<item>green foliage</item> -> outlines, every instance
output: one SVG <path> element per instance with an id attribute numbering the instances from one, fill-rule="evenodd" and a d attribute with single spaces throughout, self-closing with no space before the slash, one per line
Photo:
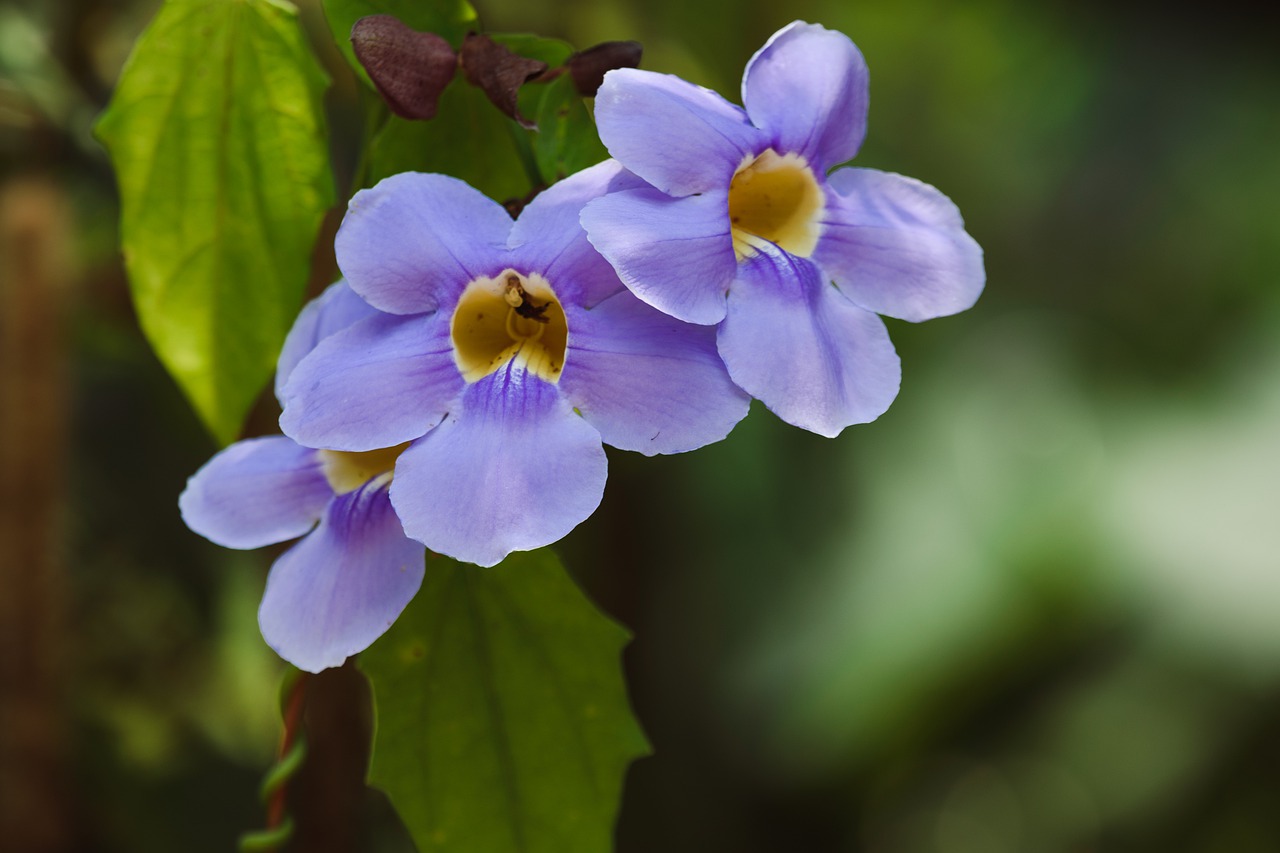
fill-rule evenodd
<path id="1" fill-rule="evenodd" d="M 379 720 L 370 780 L 386 791 L 422 851 L 592 853 L 611 849 L 612 828 L 627 764 L 648 751 L 644 736 L 631 716 L 620 670 L 620 653 L 629 635 L 586 600 L 550 550 L 514 554 L 497 567 L 486 569 L 430 557 L 422 590 L 387 634 L 360 658 L 372 684 Z"/>
<path id="2" fill-rule="evenodd" d="M 390 175 L 406 171 L 438 172 L 458 177 L 493 199 L 523 198 L 531 189 L 530 179 L 513 149 L 513 134 L 526 132 L 498 111 L 487 99 L 481 90 L 456 79 L 442 94 L 438 115 L 430 121 L 410 121 L 391 115 L 373 140 L 369 154 L 367 184 L 371 185 Z"/>
<path id="3" fill-rule="evenodd" d="M 549 184 L 606 159 L 610 156 L 599 138 L 592 116 L 567 73 L 546 85 L 539 102 L 535 119 L 539 129 L 534 141 L 534 152 L 538 169 L 545 182 Z"/>
<path id="4" fill-rule="evenodd" d="M 394 16 L 413 29 L 422 32 L 431 32 L 444 38 L 457 48 L 468 31 L 478 29 L 476 12 L 467 0 L 323 0 L 325 15 L 337 45 L 350 65 L 364 82 L 372 88 L 372 83 L 356 58 L 350 40 L 351 29 L 359 18 L 371 15 L 386 14 Z"/>
<path id="5" fill-rule="evenodd" d="M 152 345 L 214 435 L 225 443 L 235 438 L 244 415 L 272 371 L 283 338 L 298 309 L 309 272 L 312 247 L 323 213 L 334 201 L 321 97 L 328 80 L 308 49 L 293 7 L 277 0 L 168 0 L 137 44 L 97 132 L 111 154 L 118 177 L 122 208 L 122 244 L 139 320 Z"/>

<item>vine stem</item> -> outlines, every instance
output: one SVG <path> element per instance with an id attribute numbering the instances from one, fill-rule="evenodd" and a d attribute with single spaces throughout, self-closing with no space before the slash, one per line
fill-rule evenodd
<path id="1" fill-rule="evenodd" d="M 284 764 L 301 735 L 306 693 L 307 673 L 299 672 L 289 687 L 283 710 L 283 722 L 284 726 L 278 756 L 278 765 Z M 271 830 L 279 828 L 284 822 L 287 815 L 287 778 L 269 795 L 267 829 Z"/>
<path id="2" fill-rule="evenodd" d="M 518 158 L 529 182 L 534 195 L 544 187 L 544 183 L 538 167 L 530 130 L 526 131 L 512 120 L 508 125 L 510 136 Z"/>
<path id="3" fill-rule="evenodd" d="M 239 848 L 242 853 L 269 853 L 280 849 L 293 834 L 293 823 L 288 811 L 287 795 L 289 781 L 298 771 L 306 757 L 306 743 L 303 723 L 306 700 L 307 673 L 292 669 L 282 686 L 282 712 L 283 730 L 277 760 L 263 780 L 260 795 L 267 808 L 267 825 L 264 829 L 248 833 L 241 837 Z"/>

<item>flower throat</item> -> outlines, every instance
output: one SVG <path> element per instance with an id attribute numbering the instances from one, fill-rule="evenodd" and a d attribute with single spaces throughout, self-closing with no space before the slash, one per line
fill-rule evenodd
<path id="1" fill-rule="evenodd" d="M 492 278 L 478 278 L 467 285 L 454 312 L 450 328 L 455 362 L 465 381 L 472 383 L 495 372 L 512 361 L 545 381 L 557 383 L 564 365 L 568 331 L 564 311 L 549 284 L 537 274 L 523 275 L 509 269 Z"/>
<path id="2" fill-rule="evenodd" d="M 795 154 L 779 155 L 769 148 L 755 158 L 745 160 L 735 173 L 730 183 L 728 204 L 734 250 L 739 261 L 755 256 L 759 241 L 771 242 L 792 255 L 807 257 L 814 251 L 820 234 L 820 216 L 823 204 L 822 191 L 805 159 Z"/>

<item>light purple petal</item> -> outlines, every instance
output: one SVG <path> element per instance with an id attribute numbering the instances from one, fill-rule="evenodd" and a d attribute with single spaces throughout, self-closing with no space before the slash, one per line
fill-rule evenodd
<path id="1" fill-rule="evenodd" d="M 362 651 L 387 630 L 418 590 L 423 577 L 425 550 L 421 544 L 406 537 L 389 500 L 385 484 L 376 479 L 355 491 L 333 498 L 318 528 L 280 557 L 271 569 L 258 615 L 264 640 L 282 657 L 299 668 L 311 672 L 340 665 L 348 656 Z"/>
<path id="2" fill-rule="evenodd" d="M 877 313 L 915 322 L 956 313 L 972 306 L 983 290 L 985 279 L 982 250 L 966 231 L 957 207 L 937 189 L 909 177 L 868 169 L 841 169 L 830 176 L 826 222 L 813 258 L 831 276 L 843 293 L 856 303 Z"/>
<path id="3" fill-rule="evenodd" d="M 506 210 L 461 180 L 440 174 L 404 173 L 386 178 L 372 188 L 360 191 L 351 200 L 335 241 L 336 260 L 352 289 L 375 307 L 394 314 L 415 314 L 450 306 L 467 283 L 476 276 L 497 274 L 503 266 L 493 267 L 495 259 L 502 257 L 512 222 Z"/>
<path id="4" fill-rule="evenodd" d="M 285 437 L 275 436 L 236 442 L 218 453 L 190 478 L 178 502 L 184 522 L 195 532 L 224 547 L 251 549 L 299 537 L 313 527 L 333 493 L 324 475 L 317 451 L 302 447 Z"/>
<path id="5" fill-rule="evenodd" d="M 854 157 L 865 136 L 868 101 L 868 68 L 859 50 L 846 35 L 819 26 L 796 21 L 774 34 L 748 63 L 743 80 L 743 101 L 752 122 L 772 135 L 778 153 L 798 153 L 805 157 L 819 174 Z"/>
<path id="6" fill-rule="evenodd" d="M 347 451 L 366 451 L 390 447 L 421 436 L 437 424 L 456 399 L 465 384 L 453 358 L 448 316 L 441 313 L 405 317 L 377 314 L 325 339 L 297 366 L 284 390 L 284 410 L 279 421 L 283 433 L 308 446 Z"/>
<path id="7" fill-rule="evenodd" d="M 744 263 L 741 275 L 730 293 L 727 317 L 718 332 L 718 348 L 734 381 L 789 423 L 832 438 L 848 425 L 873 421 L 886 410 L 896 396 L 900 381 L 900 363 L 880 317 L 857 307 L 832 287 L 813 264 L 773 248 Z"/>
<path id="8" fill-rule="evenodd" d="M 578 219 L 585 204 L 610 192 L 647 186 L 638 177 L 626 171 L 613 159 L 579 172 L 553 185 L 538 195 L 523 211 L 513 227 L 510 238 L 514 266 L 520 270 L 541 273 L 556 292 L 561 302 L 590 306 L 625 288 L 613 269 L 588 240 Z"/>
<path id="9" fill-rule="evenodd" d="M 716 349 L 714 328 L 687 324 L 659 312 L 624 290 L 589 311 L 575 310 L 569 318 L 572 335 L 560 386 L 564 394 L 609 445 L 649 455 L 684 452 L 723 439 L 748 412 L 750 398 L 732 383 Z"/>
<path id="10" fill-rule="evenodd" d="M 730 232 L 727 189 L 675 200 L 652 188 L 616 192 L 588 204 L 580 217 L 592 243 L 613 266 L 622 280 L 637 297 L 665 313 L 691 323 L 716 324 L 724 317 L 726 292 L 738 268 Z"/>
<path id="11" fill-rule="evenodd" d="M 747 155 L 755 156 L 767 146 L 767 136 L 750 124 L 744 111 L 710 90 L 669 75 L 633 69 L 618 69 L 607 73 L 595 99 L 595 116 L 600 137 L 612 156 L 640 177 L 669 195 L 684 196 L 720 188 L 726 190 L 735 171 Z"/>
<path id="12" fill-rule="evenodd" d="M 283 399 L 283 389 L 292 370 L 324 338 L 378 312 L 355 293 L 344 280 L 339 280 L 330 286 L 319 296 L 307 303 L 300 312 L 285 340 L 277 365 L 275 392 L 278 399 Z"/>
<path id="13" fill-rule="evenodd" d="M 510 364 L 466 388 L 460 408 L 399 457 L 390 495 L 407 533 L 434 551 L 484 566 L 495 565 L 512 551 L 534 549 L 559 540 L 594 511 L 602 496 L 608 466 L 598 433 L 563 401 L 557 388 Z"/>

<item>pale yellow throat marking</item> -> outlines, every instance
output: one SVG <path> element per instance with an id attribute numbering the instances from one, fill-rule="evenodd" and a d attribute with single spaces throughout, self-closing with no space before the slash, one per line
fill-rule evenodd
<path id="1" fill-rule="evenodd" d="M 512 361 L 545 381 L 557 383 L 564 367 L 568 332 L 564 311 L 549 283 L 537 274 L 524 274 L 508 269 L 493 278 L 478 278 L 467 284 L 450 321 L 455 363 L 466 382 L 473 383 L 496 371 Z"/>
<path id="2" fill-rule="evenodd" d="M 394 447 L 363 452 L 355 452 L 319 450 L 323 473 L 336 494 L 345 494 L 356 490 L 372 479 L 385 475 L 389 483 L 397 458 L 408 447 L 409 441 Z"/>
<path id="3" fill-rule="evenodd" d="M 805 158 L 793 153 L 781 155 L 770 149 L 753 158 L 744 159 L 731 181 L 729 192 L 729 210 L 734 251 L 739 261 L 753 257 L 762 241 L 769 242 L 793 255 L 807 258 L 814 250 L 821 232 L 821 216 L 823 205 L 823 192 Z"/>

